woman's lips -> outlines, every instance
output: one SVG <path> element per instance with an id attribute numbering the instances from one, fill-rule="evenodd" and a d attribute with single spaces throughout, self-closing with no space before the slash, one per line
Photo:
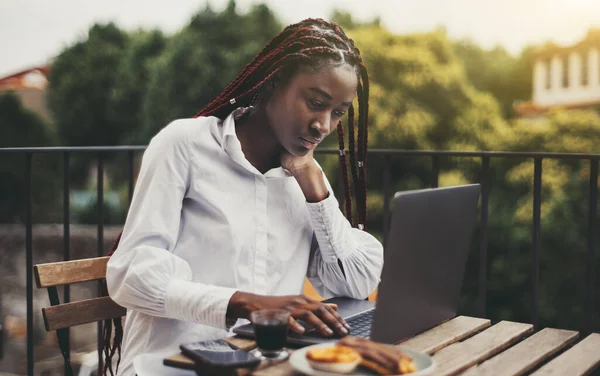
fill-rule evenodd
<path id="1" fill-rule="evenodd" d="M 313 139 L 302 137 L 300 137 L 301 142 L 303 146 L 307 149 L 313 149 L 318 145 L 318 141 Z"/>

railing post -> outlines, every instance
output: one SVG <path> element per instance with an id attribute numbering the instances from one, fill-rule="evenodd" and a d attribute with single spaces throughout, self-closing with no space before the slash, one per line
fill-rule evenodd
<path id="1" fill-rule="evenodd" d="M 532 283 L 532 293 L 531 320 L 535 330 L 538 326 L 538 312 L 539 290 L 539 261 L 540 239 L 540 232 L 541 222 L 540 218 L 541 212 L 541 194 L 542 172 L 542 158 L 537 156 L 534 160 L 534 170 L 533 215 L 532 249 L 531 279 Z"/>
<path id="2" fill-rule="evenodd" d="M 34 376 L 34 347 L 33 343 L 34 339 L 33 312 L 33 268 L 32 245 L 32 163 L 33 153 L 26 153 L 26 187 L 25 191 L 26 197 L 26 281 L 27 315 L 27 370 L 29 376 Z"/>
<path id="3" fill-rule="evenodd" d="M 383 209 L 383 237 L 384 247 L 385 247 L 387 240 L 389 230 L 390 218 L 390 210 L 391 188 L 391 184 L 390 157 L 387 155 L 383 155 L 383 192 L 384 196 Z"/>
<path id="4" fill-rule="evenodd" d="M 70 199 L 69 195 L 70 191 L 70 183 L 69 152 L 65 152 L 63 155 L 63 261 L 70 261 Z M 66 353 L 70 354 L 70 328 L 64 328 L 65 349 Z M 70 302 L 70 285 L 64 285 L 64 303 Z M 69 374 L 70 370 L 65 363 L 65 375 Z"/>
<path id="5" fill-rule="evenodd" d="M 586 335 L 594 331 L 594 294 L 595 272 L 595 253 L 597 208 L 598 180 L 598 160 L 590 158 L 589 196 L 588 223 L 588 240 L 587 251 L 586 274 L 586 295 L 585 306 L 584 329 Z"/>
<path id="6" fill-rule="evenodd" d="M 130 204 L 133 196 L 134 188 L 134 152 L 135 151 L 131 150 L 128 153 L 128 194 L 129 204 Z"/>
<path id="7" fill-rule="evenodd" d="M 480 317 L 486 317 L 487 285 L 487 256 L 488 234 L 488 206 L 489 184 L 489 171 L 490 157 L 482 157 L 482 163 L 480 180 L 481 188 L 481 211 L 480 246 L 479 284 L 478 309 Z"/>
<path id="8" fill-rule="evenodd" d="M 432 162 L 431 183 L 431 187 L 434 188 L 438 188 L 439 178 L 439 168 L 440 168 L 439 164 L 440 164 L 438 155 L 434 155 L 432 158 Z"/>
<path id="9" fill-rule="evenodd" d="M 104 201 L 103 197 L 104 173 L 104 167 L 103 154 L 98 152 L 97 173 L 97 256 L 100 257 L 104 256 L 104 231 L 103 224 L 104 220 L 103 205 Z M 98 375 L 102 375 L 103 367 L 103 360 L 102 356 L 103 344 L 103 322 L 99 321 L 97 325 L 97 340 L 98 362 Z M 100 295 L 103 285 L 103 281 L 98 281 L 98 295 Z"/>

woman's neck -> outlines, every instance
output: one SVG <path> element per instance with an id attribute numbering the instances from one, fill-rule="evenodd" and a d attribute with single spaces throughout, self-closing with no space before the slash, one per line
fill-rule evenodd
<path id="1" fill-rule="evenodd" d="M 272 129 L 268 121 L 265 111 L 260 108 L 254 108 L 235 122 L 235 130 L 245 156 L 248 161 L 263 174 L 272 168 L 280 166 L 280 162 L 279 157 L 282 150 L 281 146 L 273 134 Z"/>

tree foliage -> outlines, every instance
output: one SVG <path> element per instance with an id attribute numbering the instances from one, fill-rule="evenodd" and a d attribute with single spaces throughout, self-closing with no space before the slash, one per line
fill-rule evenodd
<path id="1" fill-rule="evenodd" d="M 151 79 L 151 66 L 166 48 L 168 39 L 158 30 L 146 31 L 140 30 L 131 35 L 130 41 L 119 62 L 113 87 L 108 98 L 107 121 L 120 131 L 117 143 L 124 144 L 136 143 L 137 136 L 143 128 L 144 117 L 142 111 L 142 104 Z"/>
<path id="2" fill-rule="evenodd" d="M 234 1 L 230 1 L 229 5 L 223 12 L 217 13 L 207 8 L 194 16 L 188 26 L 173 37 L 163 55 L 157 60 L 152 69 L 152 77 L 144 101 L 143 112 L 144 128 L 140 135 L 139 142 L 147 142 L 161 128 L 174 119 L 184 117 L 191 117 L 212 100 L 260 50 L 273 37 L 281 30 L 281 25 L 271 11 L 264 5 L 254 5 L 247 14 L 237 14 Z"/>
<path id="3" fill-rule="evenodd" d="M 75 146 L 108 145 L 117 145 L 124 131 L 116 123 L 111 121 L 110 114 L 111 103 L 110 96 L 115 87 L 119 65 L 124 55 L 130 37 L 113 24 L 109 23 L 105 25 L 95 24 L 89 31 L 87 39 L 65 49 L 55 60 L 52 67 L 48 92 L 48 103 L 58 130 L 58 134 L 63 144 Z"/>
<path id="4" fill-rule="evenodd" d="M 451 41 L 443 30 L 407 35 L 394 35 L 384 28 L 379 19 L 360 23 L 345 11 L 335 11 L 332 18 L 342 26 L 360 49 L 370 74 L 370 93 L 369 148 L 425 150 L 496 150 L 600 153 L 600 118 L 594 111 L 555 111 L 540 119 L 513 119 L 514 101 L 529 99 L 532 85 L 533 47 L 526 48 L 519 56 L 512 56 L 500 47 L 488 51 L 468 41 Z M 48 98 L 62 143 L 68 145 L 113 145 L 127 143 L 146 144 L 157 131 L 175 118 L 192 116 L 218 94 L 267 42 L 281 30 L 281 24 L 266 5 L 256 5 L 246 14 L 239 14 L 232 0 L 223 12 L 215 12 L 208 7 L 198 12 L 182 30 L 169 37 L 155 31 L 124 32 L 112 24 L 92 26 L 87 39 L 65 49 L 55 60 Z M 590 163 L 545 159 L 543 163 L 540 315 L 541 325 L 580 328 L 583 306 L 587 217 L 587 193 Z M 526 321 L 530 319 L 533 163 L 531 159 L 492 159 L 489 172 L 490 184 L 488 236 L 488 316 L 494 320 L 509 319 Z M 392 191 L 429 187 L 431 182 L 432 162 L 430 158 L 403 157 L 390 159 Z M 473 158 L 439 158 L 439 185 L 444 186 L 481 181 L 481 160 Z M 382 238 L 383 206 L 383 159 L 370 155 L 368 175 L 370 231 Z M 476 315 L 479 268 L 480 232 L 477 228 L 467 269 L 461 312 Z M 337 157 L 318 156 L 334 187 L 338 186 Z M 113 168 L 117 184 L 125 182 L 119 168 Z M 335 147 L 336 139 L 332 135 L 324 146 Z"/>
<path id="5" fill-rule="evenodd" d="M 532 81 L 532 74 L 534 59 L 534 47 L 526 47 L 518 57 L 513 57 L 502 47 L 498 46 L 490 50 L 484 50 L 473 42 L 467 40 L 453 42 L 453 48 L 463 65 L 468 78 L 475 88 L 493 95 L 499 102 L 505 117 L 514 117 L 513 107 L 516 101 L 527 100 L 531 99 Z"/>
<path id="6" fill-rule="evenodd" d="M 11 92 L 0 95 L 0 123 L 3 127 L 3 135 L 0 139 L 0 148 L 15 147 L 38 147 L 54 145 L 54 135 L 49 126 L 40 117 L 23 107 L 18 97 Z M 0 223 L 25 222 L 25 205 L 27 197 L 26 157 L 22 154 L 0 153 Z M 32 198 L 32 211 L 36 221 L 42 221 L 54 220 L 49 209 L 53 207 L 59 198 L 58 185 L 55 176 L 56 167 L 55 160 L 50 159 L 41 154 L 36 154 L 32 160 L 31 174 Z"/>

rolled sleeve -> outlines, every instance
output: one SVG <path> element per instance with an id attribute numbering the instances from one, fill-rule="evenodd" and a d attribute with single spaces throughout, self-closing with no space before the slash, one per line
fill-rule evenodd
<path id="1" fill-rule="evenodd" d="M 307 276 L 319 294 L 324 297 L 341 296 L 363 299 L 376 289 L 379 283 L 383 264 L 383 246 L 375 237 L 365 231 L 352 227 L 350 223 L 339 208 L 339 204 L 332 192 L 331 187 L 324 174 L 323 175 L 330 194 L 326 199 L 316 203 L 306 203 L 315 240 L 311 254 Z"/>
<path id="2" fill-rule="evenodd" d="M 226 314 L 229 301 L 236 290 L 231 288 L 218 287 L 181 280 L 172 280 L 166 288 L 164 303 L 166 315 L 170 317 L 175 317 L 185 320 L 208 325 L 218 328 L 227 330 L 229 326 L 226 321 Z"/>
<path id="3" fill-rule="evenodd" d="M 337 263 L 338 258 L 343 258 L 344 254 L 348 252 L 346 241 L 338 235 L 341 232 L 339 226 L 350 228 L 350 224 L 343 218 L 336 220 L 336 216 L 340 213 L 337 200 L 330 194 L 326 199 L 316 203 L 307 203 L 310 221 L 317 241 L 320 246 L 320 249 L 323 260 L 328 263 Z"/>

